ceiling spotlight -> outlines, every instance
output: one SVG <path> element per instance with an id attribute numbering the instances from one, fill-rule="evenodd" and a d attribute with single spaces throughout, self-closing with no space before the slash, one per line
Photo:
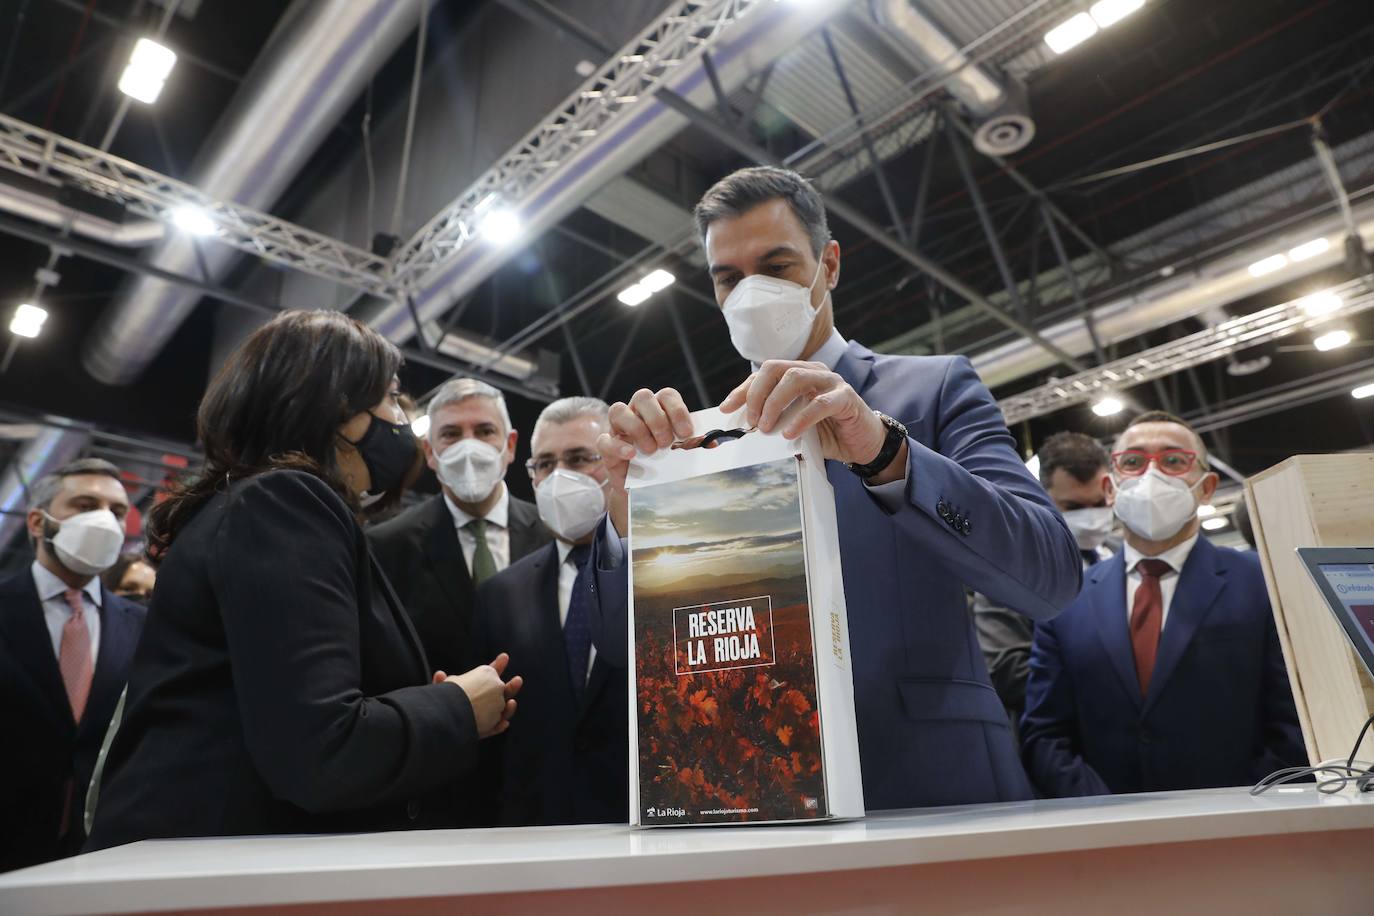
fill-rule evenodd
<path id="1" fill-rule="evenodd" d="M 1044 35 L 1044 42 L 1057 54 L 1063 54 L 1094 35 L 1098 30 L 1098 25 L 1088 13 L 1078 13 Z"/>
<path id="2" fill-rule="evenodd" d="M 1109 396 L 1100 399 L 1093 404 L 1091 409 L 1094 414 L 1099 417 L 1107 417 L 1115 415 L 1121 412 L 1124 408 L 1123 402 L 1117 398 Z"/>
<path id="3" fill-rule="evenodd" d="M 1227 527 L 1229 523 L 1225 517 L 1217 516 L 1202 521 L 1201 525 L 1205 530 L 1214 531 Z"/>
<path id="4" fill-rule="evenodd" d="M 150 104 L 156 101 L 177 59 L 175 52 L 151 39 L 141 38 L 136 42 L 129 61 L 120 78 L 118 87 L 121 92 L 145 104 Z"/>
<path id="5" fill-rule="evenodd" d="M 1327 238 L 1323 237 L 1299 245 L 1289 250 L 1288 257 L 1294 262 L 1299 262 L 1324 253 L 1331 247 Z"/>
<path id="6" fill-rule="evenodd" d="M 1351 394 L 1354 399 L 1365 399 L 1374 396 L 1374 383 L 1371 383 L 1359 386 L 1352 390 Z"/>
<path id="7" fill-rule="evenodd" d="M 1251 264 L 1248 269 L 1251 276 L 1258 278 L 1274 272 L 1288 265 L 1288 257 L 1283 254 L 1276 254 Z"/>
<path id="8" fill-rule="evenodd" d="M 488 242 L 498 245 L 506 245 L 517 239 L 522 232 L 522 226 L 519 216 L 509 209 L 498 208 L 493 210 L 482 219 L 479 228 L 480 235 Z"/>
<path id="9" fill-rule="evenodd" d="M 656 269 L 641 280 L 640 284 L 646 288 L 650 293 L 655 293 L 667 287 L 675 282 L 675 276 L 666 270 L 662 269 Z"/>
<path id="10" fill-rule="evenodd" d="M 39 336 L 48 317 L 48 312 L 41 307 L 27 303 L 17 306 L 8 329 L 15 335 L 31 339 Z"/>
<path id="11" fill-rule="evenodd" d="M 216 226 L 213 220 L 200 208 L 188 205 L 175 208 L 171 212 L 171 218 L 174 225 L 183 231 L 196 236 L 208 236 L 214 234 Z"/>
<path id="12" fill-rule="evenodd" d="M 1310 295 L 1298 300 L 1298 304 L 1304 313 L 1310 317 L 1319 317 L 1331 314 L 1339 309 L 1343 303 L 1341 297 L 1333 292 L 1325 291 Z"/>
<path id="13" fill-rule="evenodd" d="M 1112 25 L 1141 8 L 1146 0 L 1101 0 L 1090 8 L 1091 17 L 1099 27 L 1106 28 Z"/>
<path id="14" fill-rule="evenodd" d="M 1207 518 L 1216 515 L 1217 511 L 1215 506 L 1208 504 L 1200 504 L 1197 509 L 1197 516 L 1200 518 Z"/>
<path id="15" fill-rule="evenodd" d="M 652 291 L 641 283 L 636 283 L 621 291 L 617 296 L 618 301 L 628 306 L 637 306 L 646 300 L 652 295 Z"/>
<path id="16" fill-rule="evenodd" d="M 1353 338 L 1349 331 L 1342 329 L 1336 329 L 1325 333 L 1315 338 L 1313 344 L 1318 351 L 1329 351 L 1343 347 L 1350 343 Z"/>
<path id="17" fill-rule="evenodd" d="M 411 423 L 411 427 L 414 434 L 417 438 L 424 438 L 427 434 L 431 425 L 431 420 L 427 413 L 415 418 Z"/>

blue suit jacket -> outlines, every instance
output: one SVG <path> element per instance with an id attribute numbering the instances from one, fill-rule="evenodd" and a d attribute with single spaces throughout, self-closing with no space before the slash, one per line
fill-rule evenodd
<path id="1" fill-rule="evenodd" d="M 1012 740 L 1006 714 L 990 682 L 966 606 L 965 585 L 1041 620 L 1051 617 L 1072 600 L 1080 585 L 1081 563 L 1076 544 L 1047 495 L 1021 461 L 995 401 L 964 357 L 882 356 L 851 341 L 835 369 L 869 405 L 905 423 L 909 433 L 907 483 L 899 505 L 887 506 L 843 465 L 827 462 L 828 477 L 834 487 L 848 616 L 865 803 L 869 810 L 1024 799 L 1032 794 Z M 597 632 L 599 651 L 623 665 L 627 655 L 625 570 L 611 570 L 597 557 L 602 629 Z"/>
<path id="2" fill-rule="evenodd" d="M 77 853 L 85 839 L 81 815 L 82 805 L 100 747 L 128 673 L 146 614 L 145 608 L 102 589 L 101 638 L 89 696 L 80 724 L 75 723 L 32 573 L 28 567 L 0 584 L 0 708 L 5 712 L 10 740 L 0 758 L 0 857 L 0 872 Z M 65 836 L 60 830 L 70 791 L 72 807 Z"/>
<path id="3" fill-rule="evenodd" d="M 1054 797 L 1246 785 L 1281 767 L 1306 764 L 1306 756 L 1260 565 L 1256 554 L 1217 547 L 1200 537 L 1183 567 L 1161 636 L 1148 694 L 1141 697 L 1129 634 L 1123 553 L 1090 569 L 1082 594 L 1058 619 L 1036 625 L 1022 730 L 1026 764 L 1039 790 Z"/>

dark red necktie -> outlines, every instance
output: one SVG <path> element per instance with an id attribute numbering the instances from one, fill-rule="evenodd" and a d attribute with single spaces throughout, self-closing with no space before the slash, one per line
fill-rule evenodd
<path id="1" fill-rule="evenodd" d="M 1140 574 L 1141 580 L 1135 592 L 1130 621 L 1131 638 L 1136 668 L 1142 696 L 1147 694 L 1156 657 L 1162 624 L 1163 604 L 1160 577 L 1173 569 L 1167 562 L 1156 559 L 1141 559 L 1135 568 Z"/>

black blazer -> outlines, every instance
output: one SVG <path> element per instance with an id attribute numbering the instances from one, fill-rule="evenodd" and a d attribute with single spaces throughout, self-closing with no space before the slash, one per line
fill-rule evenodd
<path id="1" fill-rule="evenodd" d="M 27 568 L 0 583 L 0 709 L 5 717 L 7 738 L 0 762 L 0 872 L 78 853 L 85 838 L 82 822 L 84 799 L 98 752 L 125 681 L 144 620 L 145 609 L 102 588 L 101 637 L 90 693 L 79 727 L 74 720 L 31 571 Z M 66 831 L 61 831 L 64 809 L 68 804 Z"/>
<path id="2" fill-rule="evenodd" d="M 518 711 L 506 733 L 482 751 L 498 756 L 496 783 L 486 788 L 499 798 L 496 822 L 503 826 L 628 822 L 628 682 L 625 668 L 613 668 L 598 657 L 593 664 L 580 706 L 572 690 L 558 605 L 558 546 L 552 543 L 483 583 L 476 592 L 476 626 L 478 647 L 490 654 L 503 650 L 510 653 L 509 676 L 524 676 Z"/>
<path id="3" fill-rule="evenodd" d="M 472 643 L 473 583 L 462 552 L 453 518 L 442 493 L 367 531 L 373 552 L 411 619 L 433 667 L 454 675 L 491 660 L 476 653 Z M 551 542 L 552 536 L 540 522 L 536 506 L 511 496 L 508 519 L 511 564 Z"/>
<path id="4" fill-rule="evenodd" d="M 186 525 L 166 555 L 130 676 L 123 722 L 109 751 L 88 850 L 159 837 L 374 831 L 448 822 L 431 800 L 475 763 L 478 739 L 467 695 L 451 684 L 429 685 L 430 666 L 402 609 L 369 555 L 365 536 L 342 499 L 323 482 L 303 472 L 273 471 L 236 482 L 205 504 Z"/>

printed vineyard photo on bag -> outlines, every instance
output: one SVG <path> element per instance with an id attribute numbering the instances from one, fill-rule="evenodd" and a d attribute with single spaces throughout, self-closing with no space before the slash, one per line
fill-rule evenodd
<path id="1" fill-rule="evenodd" d="M 640 814 L 649 823 L 791 820 L 823 817 L 827 814 L 797 459 L 791 457 L 638 489 L 633 496 L 632 512 Z"/>

